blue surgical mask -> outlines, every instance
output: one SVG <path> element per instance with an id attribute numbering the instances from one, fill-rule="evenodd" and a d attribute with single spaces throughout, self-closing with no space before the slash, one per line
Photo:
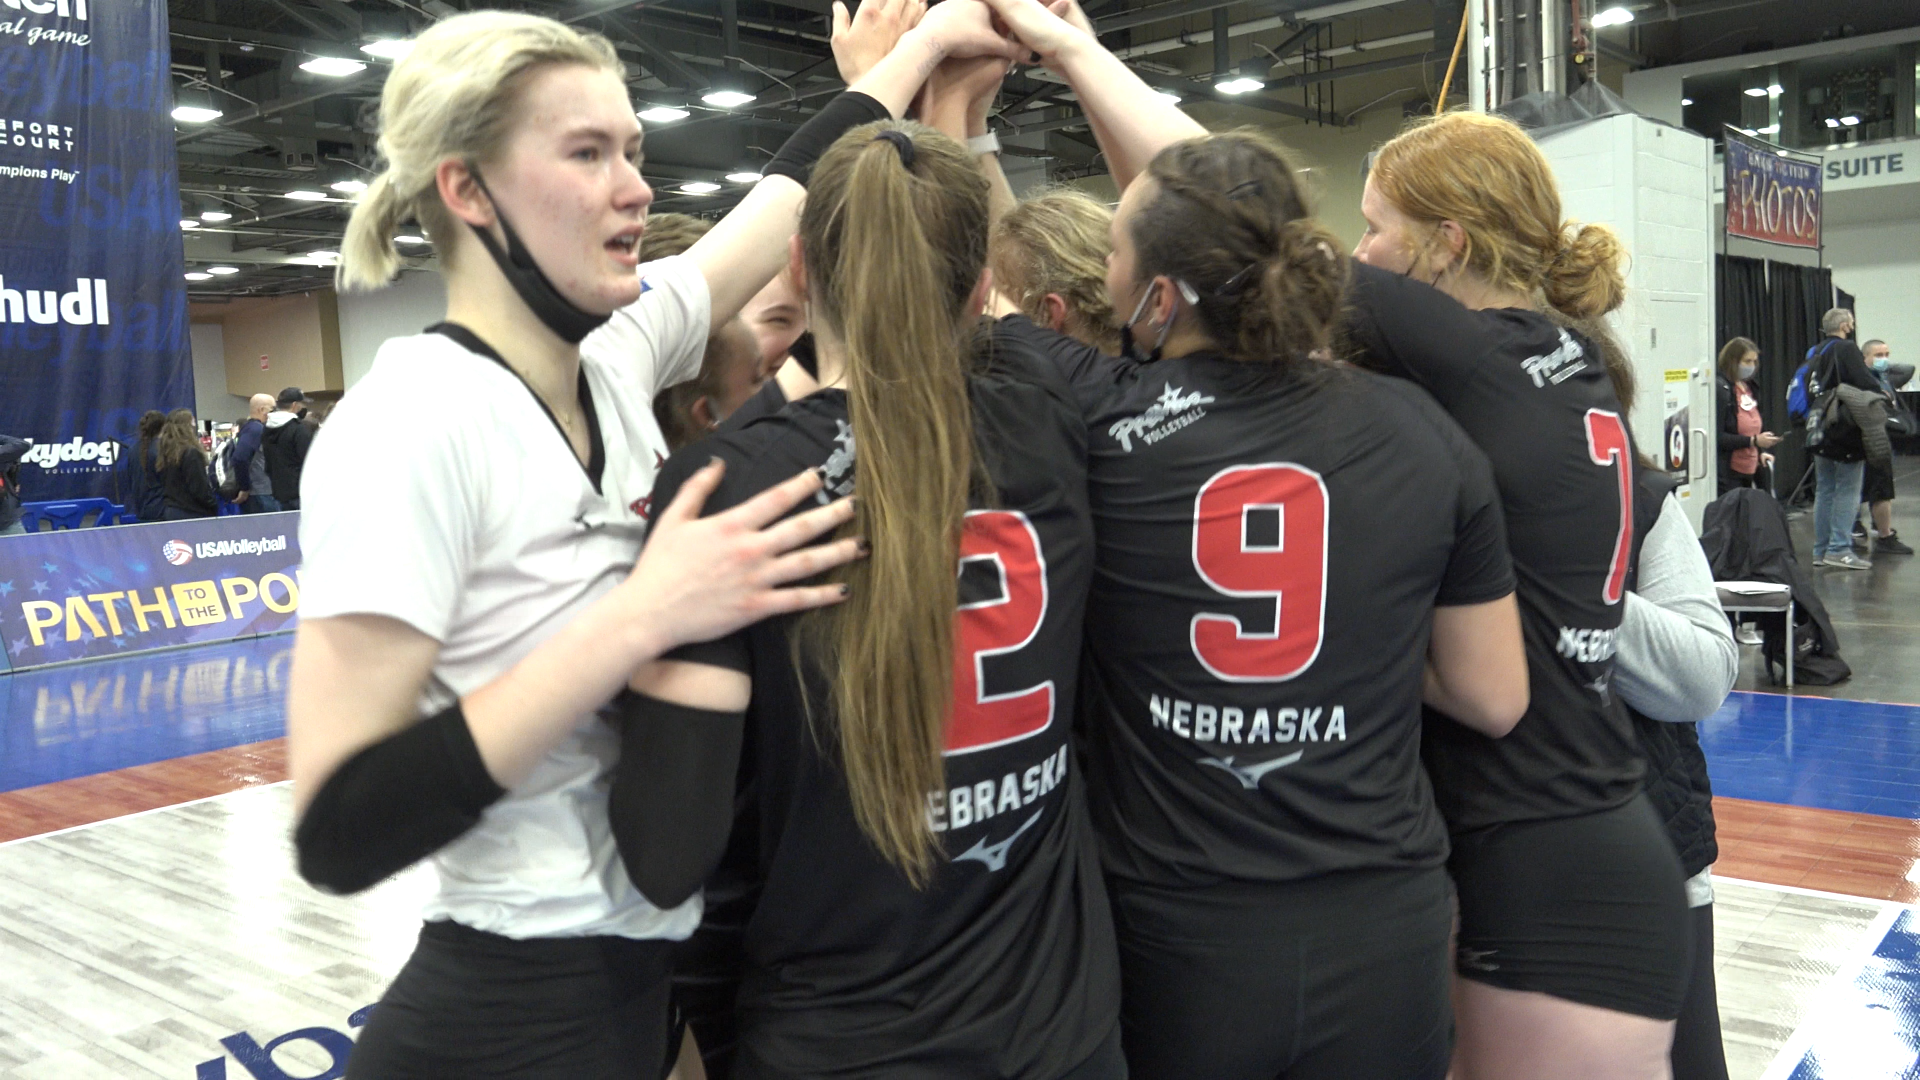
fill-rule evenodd
<path id="1" fill-rule="evenodd" d="M 1887 371 L 1891 363 L 1890 354 L 1877 357 L 1871 361 L 1873 370 L 1882 374 Z"/>

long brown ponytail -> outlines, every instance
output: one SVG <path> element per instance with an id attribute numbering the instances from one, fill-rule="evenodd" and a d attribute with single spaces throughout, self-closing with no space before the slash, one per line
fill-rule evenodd
<path id="1" fill-rule="evenodd" d="M 858 508 L 855 529 L 872 544 L 871 556 L 850 570 L 851 598 L 818 618 L 812 640 L 832 681 L 831 698 L 847 785 L 857 821 L 879 852 L 920 886 L 930 878 L 938 848 L 928 816 L 928 793 L 944 788 L 943 748 L 951 703 L 958 544 L 975 464 L 965 360 L 969 301 L 986 263 L 989 190 L 964 146 L 918 123 L 889 122 L 863 126 L 842 137 L 817 163 L 800 223 L 811 302 L 822 333 L 844 346 Z"/>

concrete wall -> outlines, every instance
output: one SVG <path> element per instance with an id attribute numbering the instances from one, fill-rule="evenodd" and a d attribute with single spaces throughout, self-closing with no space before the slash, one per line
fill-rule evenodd
<path id="1" fill-rule="evenodd" d="M 196 416 L 202 421 L 230 422 L 248 414 L 248 398 L 227 393 L 227 383 L 223 326 L 218 322 L 196 322 L 190 325 L 191 348 L 194 362 L 195 402 Z"/>

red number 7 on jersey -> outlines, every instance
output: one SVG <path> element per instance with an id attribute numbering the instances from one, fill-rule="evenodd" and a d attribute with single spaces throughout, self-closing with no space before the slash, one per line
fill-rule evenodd
<path id="1" fill-rule="evenodd" d="M 997 572 L 1001 587 L 994 597 L 958 606 L 954 627 L 953 709 L 948 727 L 946 753 L 956 754 L 989 748 L 1036 735 L 1050 726 L 1056 704 L 1053 681 L 998 694 L 986 692 L 985 659 L 1017 652 L 1037 636 L 1048 608 L 1046 569 L 1038 534 L 1026 516 L 1018 511 L 972 511 L 966 517 L 960 543 L 960 563 L 985 562 Z"/>
<path id="2" fill-rule="evenodd" d="M 1622 598 L 1631 553 L 1633 490 L 1631 442 L 1619 415 L 1610 411 L 1591 409 L 1585 415 L 1585 429 L 1590 459 L 1597 466 L 1617 466 L 1620 513 L 1615 543 L 1603 594 L 1607 605 L 1618 604 Z"/>
<path id="3" fill-rule="evenodd" d="M 1292 463 L 1233 466 L 1216 474 L 1196 494 L 1192 560 L 1199 575 L 1213 589 L 1232 598 L 1273 598 L 1274 631 L 1248 634 L 1236 616 L 1203 612 L 1191 618 L 1191 648 L 1201 665 L 1221 680 L 1239 682 L 1288 680 L 1304 672 L 1319 655 L 1324 629 L 1328 511 L 1327 489 L 1319 473 Z M 1274 513 L 1276 534 L 1271 543 L 1250 538 L 1249 512 Z"/>

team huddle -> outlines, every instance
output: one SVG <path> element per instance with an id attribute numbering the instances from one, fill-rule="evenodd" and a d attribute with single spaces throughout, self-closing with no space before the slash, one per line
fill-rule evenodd
<path id="1" fill-rule="evenodd" d="M 712 227 L 647 220 L 637 124 L 605 41 L 535 17 L 481 12 L 439 22 L 396 67 L 382 98 L 384 173 L 354 214 L 341 283 L 374 288 L 393 273 L 395 226 L 414 220 L 433 234 L 449 284 L 446 322 L 387 344 L 314 449 L 303 488 L 307 599 L 289 707 L 301 871 L 319 887 L 352 892 L 426 858 L 439 878 L 418 946 L 362 1032 L 348 1076 L 1342 1080 L 1662 1077 L 1691 977 L 1686 872 L 1643 790 L 1640 744 L 1610 680 L 1648 512 L 1626 419 L 1632 376 L 1599 318 L 1623 303 L 1622 251 L 1606 228 L 1565 223 L 1545 159 L 1505 120 L 1449 113 L 1381 147 L 1362 201 L 1368 227 L 1354 254 L 1315 221 L 1287 153 L 1259 133 L 1209 134 L 1100 47 L 1072 0 L 869 0 L 833 34 L 847 90 L 800 128 L 741 205 Z M 1078 96 L 1122 194 L 1115 210 L 1063 193 L 1016 205 L 992 151 L 975 152 L 1001 80 L 1014 61 L 1046 63 Z M 404 540 L 363 536 L 371 449 L 428 385 L 448 409 L 407 436 Z M 806 313 L 808 335 L 762 359 L 742 318 L 771 288 Z"/>

